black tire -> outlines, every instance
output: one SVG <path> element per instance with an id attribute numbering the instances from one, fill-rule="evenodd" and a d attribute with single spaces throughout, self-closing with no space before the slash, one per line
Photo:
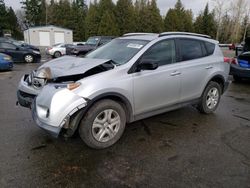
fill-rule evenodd
<path id="1" fill-rule="evenodd" d="M 33 63 L 34 61 L 34 56 L 31 54 L 28 54 L 24 55 L 23 59 L 24 57 L 24 62 L 27 63 Z"/>
<path id="2" fill-rule="evenodd" d="M 54 53 L 54 58 L 58 58 L 62 56 L 61 52 L 57 51 Z"/>
<path id="3" fill-rule="evenodd" d="M 241 82 L 242 80 L 242 78 L 238 76 L 233 75 L 235 76 L 233 76 L 235 82 Z"/>
<path id="4" fill-rule="evenodd" d="M 126 117 L 125 112 L 123 108 L 119 103 L 112 100 L 106 99 L 99 101 L 92 106 L 87 112 L 84 116 L 79 126 L 79 133 L 82 140 L 90 147 L 96 149 L 103 149 L 111 146 L 117 142 L 119 140 L 123 133 L 125 128 L 126 122 Z M 119 115 L 120 121 L 119 125 L 120 126 L 114 125 L 118 127 L 118 130 L 116 132 L 113 137 L 111 137 L 109 141 L 103 142 L 99 141 L 95 138 L 94 134 L 97 134 L 96 135 L 101 132 L 101 129 L 103 130 L 106 129 L 110 130 L 110 128 L 106 127 L 105 129 L 103 124 L 103 128 L 99 128 L 99 129 L 98 133 L 92 132 L 95 130 L 93 126 L 95 125 L 93 124 L 97 117 L 98 117 L 107 110 L 112 110 L 117 114 Z M 105 137 L 106 133 L 103 135 L 103 139 Z"/>
<path id="5" fill-rule="evenodd" d="M 197 108 L 201 113 L 205 114 L 209 114 L 214 112 L 217 108 L 219 104 L 222 92 L 222 88 L 221 85 L 216 82 L 210 81 L 212 82 L 209 82 L 204 91 L 201 97 L 201 99 L 199 103 L 198 104 Z M 207 103 L 207 102 L 209 99 L 209 92 L 213 90 L 217 90 L 218 94 L 218 97 L 216 105 L 212 105 L 209 107 Z"/>

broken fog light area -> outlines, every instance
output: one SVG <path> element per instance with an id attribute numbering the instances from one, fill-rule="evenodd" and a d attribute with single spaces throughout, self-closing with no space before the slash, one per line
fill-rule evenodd
<path id="1" fill-rule="evenodd" d="M 51 77 L 51 71 L 49 67 L 45 67 L 43 68 L 36 70 L 38 71 L 33 71 L 30 76 L 29 79 L 34 88 L 37 88 L 38 89 L 42 87 L 46 84 L 48 79 L 51 79 L 52 75 Z"/>

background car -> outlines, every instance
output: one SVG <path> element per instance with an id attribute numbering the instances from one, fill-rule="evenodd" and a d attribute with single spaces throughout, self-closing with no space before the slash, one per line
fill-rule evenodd
<path id="1" fill-rule="evenodd" d="M 232 60 L 230 68 L 230 74 L 233 75 L 235 81 L 241 81 L 243 77 L 244 78 L 250 78 L 250 37 L 249 37 L 245 39 L 245 41 L 244 45 L 242 49 L 242 54 L 241 52 L 238 56 L 239 51 L 237 49 L 236 52 L 236 58 Z"/>
<path id="2" fill-rule="evenodd" d="M 234 43 L 233 43 L 229 45 L 229 50 L 235 50 L 235 48 L 236 48 Z"/>
<path id="3" fill-rule="evenodd" d="M 74 47 L 74 45 L 73 44 L 69 44 L 59 43 L 60 44 L 56 44 L 51 47 L 46 48 L 45 50 L 47 54 L 53 56 L 51 57 L 57 58 L 62 56 L 66 54 L 66 48 L 69 47 Z"/>
<path id="4" fill-rule="evenodd" d="M 41 52 L 40 51 L 40 49 L 38 47 L 28 44 L 24 42 L 21 42 L 9 37 L 0 37 L 0 42 L 8 42 L 12 43 L 17 46 L 33 50 Z"/>
<path id="5" fill-rule="evenodd" d="M 11 70 L 13 67 L 13 62 L 11 57 L 5 54 L 1 53 L 0 54 L 0 68 L 1 72 L 3 70 Z"/>
<path id="6" fill-rule="evenodd" d="M 14 62 L 24 62 L 29 63 L 40 62 L 41 56 L 40 52 L 35 50 L 25 48 L 14 44 L 14 43 L 9 42 L 5 41 L 7 42 L 0 42 L 0 52 L 8 55 L 11 56 Z"/>
<path id="7" fill-rule="evenodd" d="M 70 46 L 66 48 L 66 54 L 69 55 L 83 56 L 89 52 L 97 48 L 97 47 L 107 43 L 111 41 L 111 40 L 115 38 L 114 36 L 93 36 L 95 37 L 90 37 L 85 44 L 86 45 L 71 46 L 70 48 Z"/>

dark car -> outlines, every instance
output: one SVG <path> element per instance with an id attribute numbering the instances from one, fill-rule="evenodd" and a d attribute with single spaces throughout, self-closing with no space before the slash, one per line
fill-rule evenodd
<path id="1" fill-rule="evenodd" d="M 0 37 L 0 42 L 9 42 L 14 44 L 15 45 L 25 48 L 37 51 L 41 52 L 39 51 L 41 50 L 37 47 L 23 42 L 20 42 L 12 38 L 8 37 Z"/>
<path id="2" fill-rule="evenodd" d="M 7 42 L 0 42 L 0 52 L 8 55 L 11 56 L 14 62 L 24 62 L 29 63 L 40 62 L 41 56 L 39 51 L 34 50 L 22 47 L 14 44 L 15 43 Z"/>
<path id="3" fill-rule="evenodd" d="M 236 58 L 232 60 L 230 70 L 230 74 L 233 75 L 235 81 L 241 81 L 243 77 L 244 78 L 250 78 L 250 37 L 247 37 L 245 40 L 245 44 L 244 44 L 242 53 L 236 57 Z M 237 52 L 236 53 L 237 55 Z"/>
<path id="4" fill-rule="evenodd" d="M 0 54 L 0 71 L 7 70 L 11 70 L 13 67 L 13 62 L 11 57 L 5 54 L 1 53 Z"/>
<path id="5" fill-rule="evenodd" d="M 85 44 L 86 45 L 80 45 L 71 47 L 67 47 L 66 50 L 66 54 L 69 55 L 83 56 L 89 52 L 95 49 L 100 46 L 109 42 L 116 37 L 112 36 L 93 36 L 95 37 L 90 37 Z"/>

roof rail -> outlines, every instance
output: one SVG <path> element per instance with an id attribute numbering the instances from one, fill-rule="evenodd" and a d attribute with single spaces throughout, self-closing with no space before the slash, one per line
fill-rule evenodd
<path id="1" fill-rule="evenodd" d="M 162 33 L 158 36 L 160 37 L 172 35 L 182 35 L 195 36 L 200 37 L 207 38 L 211 39 L 211 36 L 207 35 L 194 33 L 184 32 L 166 32 Z"/>
<path id="2" fill-rule="evenodd" d="M 123 37 L 130 36 L 135 36 L 148 35 L 156 35 L 156 33 L 127 33 L 123 35 Z"/>

